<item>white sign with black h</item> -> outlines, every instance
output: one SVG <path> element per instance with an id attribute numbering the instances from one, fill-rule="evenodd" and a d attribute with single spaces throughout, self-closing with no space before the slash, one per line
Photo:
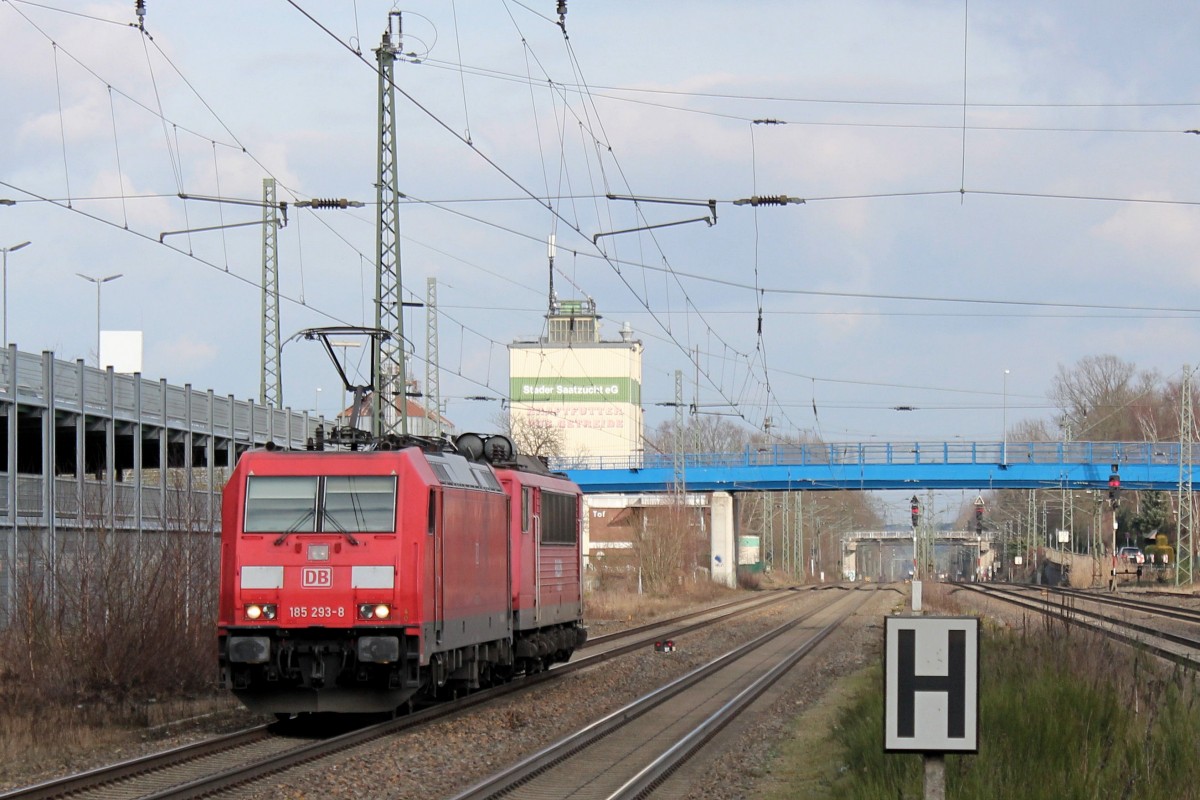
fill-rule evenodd
<path id="1" fill-rule="evenodd" d="M 979 619 L 972 617 L 888 616 L 885 620 L 885 751 L 931 753 L 978 752 L 978 675 Z"/>

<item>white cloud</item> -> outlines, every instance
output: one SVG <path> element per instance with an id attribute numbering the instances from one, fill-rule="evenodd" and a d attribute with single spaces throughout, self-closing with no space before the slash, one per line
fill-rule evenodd
<path id="1" fill-rule="evenodd" d="M 1141 280 L 1175 283 L 1185 276 L 1189 285 L 1200 281 L 1200 265 L 1195 258 L 1200 249 L 1200 226 L 1196 225 L 1195 209 L 1189 206 L 1175 206 L 1155 204 L 1128 204 L 1115 209 L 1104 222 L 1093 227 L 1092 233 L 1100 240 L 1120 248 L 1126 263 L 1126 270 L 1135 272 Z"/>

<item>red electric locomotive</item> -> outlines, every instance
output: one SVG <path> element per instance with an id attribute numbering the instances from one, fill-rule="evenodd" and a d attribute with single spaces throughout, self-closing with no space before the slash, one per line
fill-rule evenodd
<path id="1" fill-rule="evenodd" d="M 444 689 L 473 689 L 565 661 L 585 640 L 581 596 L 580 491 L 575 484 L 532 459 L 517 455 L 508 438 L 465 434 L 452 446 L 440 440 L 405 440 L 362 451 L 252 451 L 242 455 L 224 492 L 219 615 L 219 658 L 222 681 L 251 710 L 283 716 L 307 712 L 376 712 L 393 710 L 420 695 L 434 695 Z"/>

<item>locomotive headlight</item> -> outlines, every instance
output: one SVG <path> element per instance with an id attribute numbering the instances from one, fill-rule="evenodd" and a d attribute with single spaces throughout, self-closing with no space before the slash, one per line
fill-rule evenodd
<path id="1" fill-rule="evenodd" d="M 247 619 L 252 621 L 261 619 L 272 620 L 276 619 L 277 615 L 277 604 L 248 604 L 245 608 L 244 612 Z"/>
<path id="2" fill-rule="evenodd" d="M 358 606 L 358 614 L 359 618 L 367 620 L 376 619 L 381 620 L 390 617 L 390 606 L 383 604 L 377 604 L 365 603 Z"/>

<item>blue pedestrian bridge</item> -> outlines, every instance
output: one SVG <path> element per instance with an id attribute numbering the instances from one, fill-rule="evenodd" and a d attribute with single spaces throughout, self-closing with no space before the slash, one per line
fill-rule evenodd
<path id="1" fill-rule="evenodd" d="M 724 492 L 828 490 L 1007 489 L 1108 489 L 1113 467 L 1117 467 L 1122 490 L 1179 490 L 1181 481 L 1190 487 L 1194 480 L 1200 444 L 1184 446 L 1176 442 L 953 442 L 785 444 L 747 447 L 734 453 L 685 453 L 677 466 L 674 454 L 646 454 L 631 458 L 600 457 L 551 459 L 552 468 L 566 472 L 587 493 L 648 493 L 673 491 L 680 482 L 688 492 Z"/>

